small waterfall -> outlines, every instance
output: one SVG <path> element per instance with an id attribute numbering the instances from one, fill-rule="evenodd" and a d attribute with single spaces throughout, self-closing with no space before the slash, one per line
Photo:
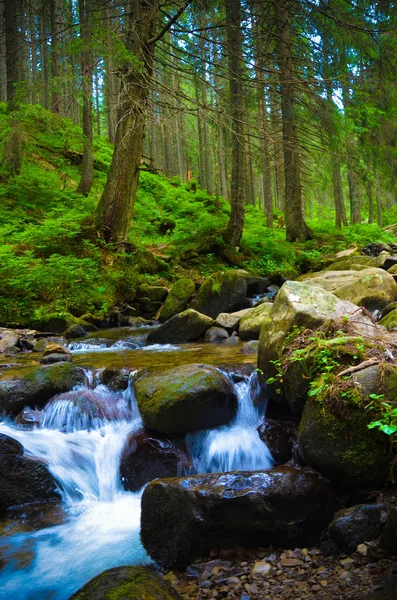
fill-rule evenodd
<path id="1" fill-rule="evenodd" d="M 257 429 L 261 421 L 260 411 L 254 405 L 252 398 L 252 390 L 256 383 L 256 373 L 235 384 L 235 391 L 238 398 L 238 412 L 232 423 L 212 430 L 201 431 L 187 436 L 187 443 L 193 459 L 194 468 L 197 473 L 220 472 L 239 470 L 256 470 L 270 468 L 274 462 L 266 445 L 260 438 Z"/>

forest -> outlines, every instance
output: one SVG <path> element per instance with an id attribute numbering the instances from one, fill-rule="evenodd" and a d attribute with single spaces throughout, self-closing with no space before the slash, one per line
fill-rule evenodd
<path id="1" fill-rule="evenodd" d="M 397 600 L 397 79 L 397 3 L 379 0 L 0 0 L 0 600 Z"/>

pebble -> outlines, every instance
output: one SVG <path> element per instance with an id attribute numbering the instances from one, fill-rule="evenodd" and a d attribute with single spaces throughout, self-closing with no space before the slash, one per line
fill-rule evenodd
<path id="1" fill-rule="evenodd" d="M 360 555 L 365 556 L 367 556 L 368 552 L 368 548 L 366 544 L 359 544 L 357 547 L 357 551 Z"/>
<path id="2" fill-rule="evenodd" d="M 289 557 L 287 558 L 281 559 L 280 562 L 281 566 L 286 567 L 292 567 L 299 566 L 303 564 L 303 561 L 299 559 Z"/>
<path id="3" fill-rule="evenodd" d="M 251 577 L 266 577 L 272 575 L 274 572 L 274 568 L 267 562 L 261 561 L 257 561 L 254 565 L 251 570 L 251 574 L 250 572 Z"/>

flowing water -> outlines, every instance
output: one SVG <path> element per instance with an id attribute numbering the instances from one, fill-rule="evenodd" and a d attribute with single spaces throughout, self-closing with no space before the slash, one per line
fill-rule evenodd
<path id="1" fill-rule="evenodd" d="M 0 423 L 0 432 L 10 436 L 22 443 L 25 454 L 45 460 L 59 487 L 62 497 L 63 516 L 60 523 L 53 526 L 27 531 L 22 525 L 30 520 L 28 512 L 18 533 L 11 532 L 0 538 L 0 600 L 65 600 L 92 577 L 109 568 L 122 565 L 145 564 L 151 562 L 140 542 L 140 493 L 125 492 L 121 486 L 119 474 L 120 456 L 127 436 L 140 428 L 142 424 L 133 392 L 132 375 L 127 391 L 115 393 L 99 383 L 99 377 L 88 370 L 86 384 L 49 402 L 42 415 L 40 427 L 32 430 L 21 429 L 11 421 Z M 189 435 L 187 439 L 195 472 L 211 472 L 241 469 L 261 469 L 271 467 L 272 461 L 268 448 L 261 441 L 256 430 L 260 420 L 260 411 L 256 409 L 252 400 L 253 378 L 246 377 L 234 386 L 239 401 L 237 417 L 230 425 Z M 86 410 L 86 404 L 96 407 L 93 412 Z M 153 348 L 154 353 L 165 348 Z"/>

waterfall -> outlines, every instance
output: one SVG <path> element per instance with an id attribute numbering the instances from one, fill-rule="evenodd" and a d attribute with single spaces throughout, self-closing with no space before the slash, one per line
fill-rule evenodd
<path id="1" fill-rule="evenodd" d="M 239 470 L 256 470 L 270 468 L 274 462 L 266 445 L 260 438 L 257 429 L 261 422 L 261 412 L 255 407 L 252 397 L 252 393 L 257 375 L 254 373 L 234 386 L 238 401 L 238 409 L 236 417 L 229 425 L 188 435 L 186 440 L 193 459 L 194 468 L 197 473 L 220 472 Z"/>

